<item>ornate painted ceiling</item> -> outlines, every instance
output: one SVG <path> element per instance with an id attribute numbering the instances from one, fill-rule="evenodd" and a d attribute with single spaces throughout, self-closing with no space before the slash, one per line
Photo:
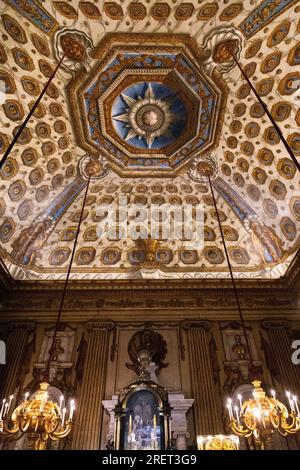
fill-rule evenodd
<path id="1" fill-rule="evenodd" d="M 0 84 L 3 83 L 0 108 L 0 151 L 2 155 L 62 57 L 63 61 L 40 103 L 1 170 L 0 203 L 0 228 L 1 258 L 15 279 L 60 279 L 65 277 L 70 260 L 89 172 L 93 170 L 72 270 L 73 279 L 188 278 L 227 278 L 228 270 L 209 186 L 201 168 L 208 162 L 214 170 L 212 180 L 231 262 L 236 276 L 243 278 L 277 278 L 283 276 L 291 264 L 299 247 L 300 207 L 299 172 L 287 153 L 277 133 L 232 59 L 221 46 L 229 43 L 243 69 L 268 107 L 296 157 L 300 155 L 300 2 L 284 0 L 206 2 L 195 0 L 189 2 L 148 0 L 141 2 L 125 0 L 116 2 L 96 1 L 5 0 L 0 3 Z M 102 204 L 114 204 L 122 196 L 132 205 L 204 205 L 204 245 L 191 248 L 184 237 L 175 239 L 152 237 L 152 242 L 140 242 L 114 234 L 99 238 L 98 224 L 106 217 L 97 210 Z"/>

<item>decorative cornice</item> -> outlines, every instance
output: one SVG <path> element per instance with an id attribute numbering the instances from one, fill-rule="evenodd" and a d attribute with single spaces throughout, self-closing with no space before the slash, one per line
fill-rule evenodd
<path id="1" fill-rule="evenodd" d="M 27 331 L 28 333 L 32 332 L 35 328 L 35 323 L 33 322 L 11 322 L 7 324 L 7 329 L 9 332 L 16 331 Z"/>
<path id="2" fill-rule="evenodd" d="M 212 325 L 210 321 L 204 320 L 184 320 L 181 324 L 181 325 L 184 330 L 197 329 L 195 328 L 200 329 L 208 330 L 210 329 Z"/>
<path id="3" fill-rule="evenodd" d="M 111 321 L 105 322 L 94 321 L 92 320 L 88 322 L 87 322 L 85 326 L 88 331 L 110 331 L 114 329 L 115 327 L 115 322 Z"/>
<path id="4" fill-rule="evenodd" d="M 263 320 L 261 324 L 264 329 L 288 329 L 289 327 L 289 323 L 288 321 L 284 319 L 280 320 L 274 319 Z"/>

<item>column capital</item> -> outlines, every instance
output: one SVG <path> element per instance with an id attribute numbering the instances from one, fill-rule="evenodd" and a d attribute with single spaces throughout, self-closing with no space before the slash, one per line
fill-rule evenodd
<path id="1" fill-rule="evenodd" d="M 95 321 L 91 320 L 92 321 L 88 321 L 85 325 L 85 328 L 89 331 L 110 331 L 114 329 L 116 324 L 112 321 L 102 321 L 104 322 L 99 321 Z"/>
<path id="2" fill-rule="evenodd" d="M 270 320 L 263 320 L 261 324 L 264 329 L 277 329 L 281 328 L 284 329 L 288 329 L 289 325 L 289 323 L 287 320 L 283 319 L 273 320 L 272 319 Z"/>
<path id="3" fill-rule="evenodd" d="M 35 328 L 35 323 L 33 322 L 11 322 L 7 324 L 7 329 L 10 333 L 11 332 L 15 330 L 19 331 L 23 331 L 32 332 Z"/>
<path id="4" fill-rule="evenodd" d="M 197 328 L 200 329 L 208 330 L 210 329 L 212 325 L 210 321 L 206 320 L 196 320 L 190 319 L 192 320 L 184 320 L 181 324 L 181 325 L 184 330 L 188 330 Z"/>

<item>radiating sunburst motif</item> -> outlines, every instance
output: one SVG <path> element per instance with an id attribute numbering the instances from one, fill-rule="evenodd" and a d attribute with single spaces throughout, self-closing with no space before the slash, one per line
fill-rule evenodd
<path id="1" fill-rule="evenodd" d="M 169 96 L 162 98 L 156 97 L 151 83 L 148 83 L 144 96 L 138 96 L 136 99 L 124 93 L 120 94 L 127 106 L 124 113 L 116 115 L 113 118 L 118 121 L 123 122 L 128 130 L 125 140 L 127 141 L 134 138 L 144 139 L 148 148 L 151 148 L 155 139 L 159 137 L 166 136 L 171 132 L 171 126 L 177 121 L 181 119 L 178 115 L 173 112 L 171 108 L 172 106 L 173 96 Z"/>

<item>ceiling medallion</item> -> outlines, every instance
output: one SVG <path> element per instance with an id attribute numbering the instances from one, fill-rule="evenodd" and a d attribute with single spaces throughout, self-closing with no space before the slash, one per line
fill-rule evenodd
<path id="1" fill-rule="evenodd" d="M 198 155 L 192 162 L 188 173 L 191 179 L 197 182 L 207 182 L 209 175 L 211 179 L 215 179 L 217 177 L 219 169 L 217 159 L 209 154 L 204 156 Z"/>
<path id="2" fill-rule="evenodd" d="M 54 36 L 54 49 L 57 60 L 60 60 L 65 53 L 64 62 L 63 60 L 62 67 L 73 73 L 83 67 L 86 71 L 90 70 L 92 60 L 90 54 L 93 49 L 93 44 L 92 40 L 85 32 L 73 29 L 65 28 L 58 29 Z"/>
<path id="3" fill-rule="evenodd" d="M 207 57 L 188 35 L 142 34 L 127 34 L 116 33 L 106 36 L 93 50 L 93 60 L 88 61 L 90 69 L 86 72 L 82 67 L 77 71 L 67 88 L 69 97 L 71 116 L 77 143 L 87 154 L 97 157 L 100 153 L 106 157 L 112 169 L 122 177 L 132 177 L 161 176 L 172 177 L 196 155 L 206 153 L 218 144 L 228 91 L 226 84 L 217 72 L 208 76 L 204 69 L 204 63 Z"/>
<path id="4" fill-rule="evenodd" d="M 84 155 L 80 160 L 78 166 L 79 173 L 82 178 L 86 180 L 91 179 L 91 180 L 102 179 L 108 174 L 109 170 L 109 165 L 106 159 L 101 154 L 98 158 L 88 155 Z"/>
<path id="5" fill-rule="evenodd" d="M 242 41 L 243 41 L 241 33 L 233 28 L 223 27 L 211 31 L 205 38 L 204 43 L 204 50 L 207 57 L 204 66 L 207 73 L 212 74 L 213 70 L 215 70 L 221 74 L 230 72 L 236 65 L 231 53 L 239 60 L 242 49 Z"/>
<path id="6" fill-rule="evenodd" d="M 127 106 L 124 113 L 114 116 L 114 120 L 125 123 L 125 127 L 128 131 L 125 137 L 126 141 L 134 139 L 136 137 L 145 141 L 147 148 L 151 148 L 155 140 L 159 141 L 159 137 L 164 137 L 170 135 L 171 130 L 171 126 L 181 119 L 176 113 L 172 111 L 172 104 L 170 101 L 176 99 L 169 95 L 163 98 L 156 97 L 151 83 L 148 83 L 144 96 L 139 96 L 135 99 L 128 94 L 122 93 L 122 97 Z"/>

